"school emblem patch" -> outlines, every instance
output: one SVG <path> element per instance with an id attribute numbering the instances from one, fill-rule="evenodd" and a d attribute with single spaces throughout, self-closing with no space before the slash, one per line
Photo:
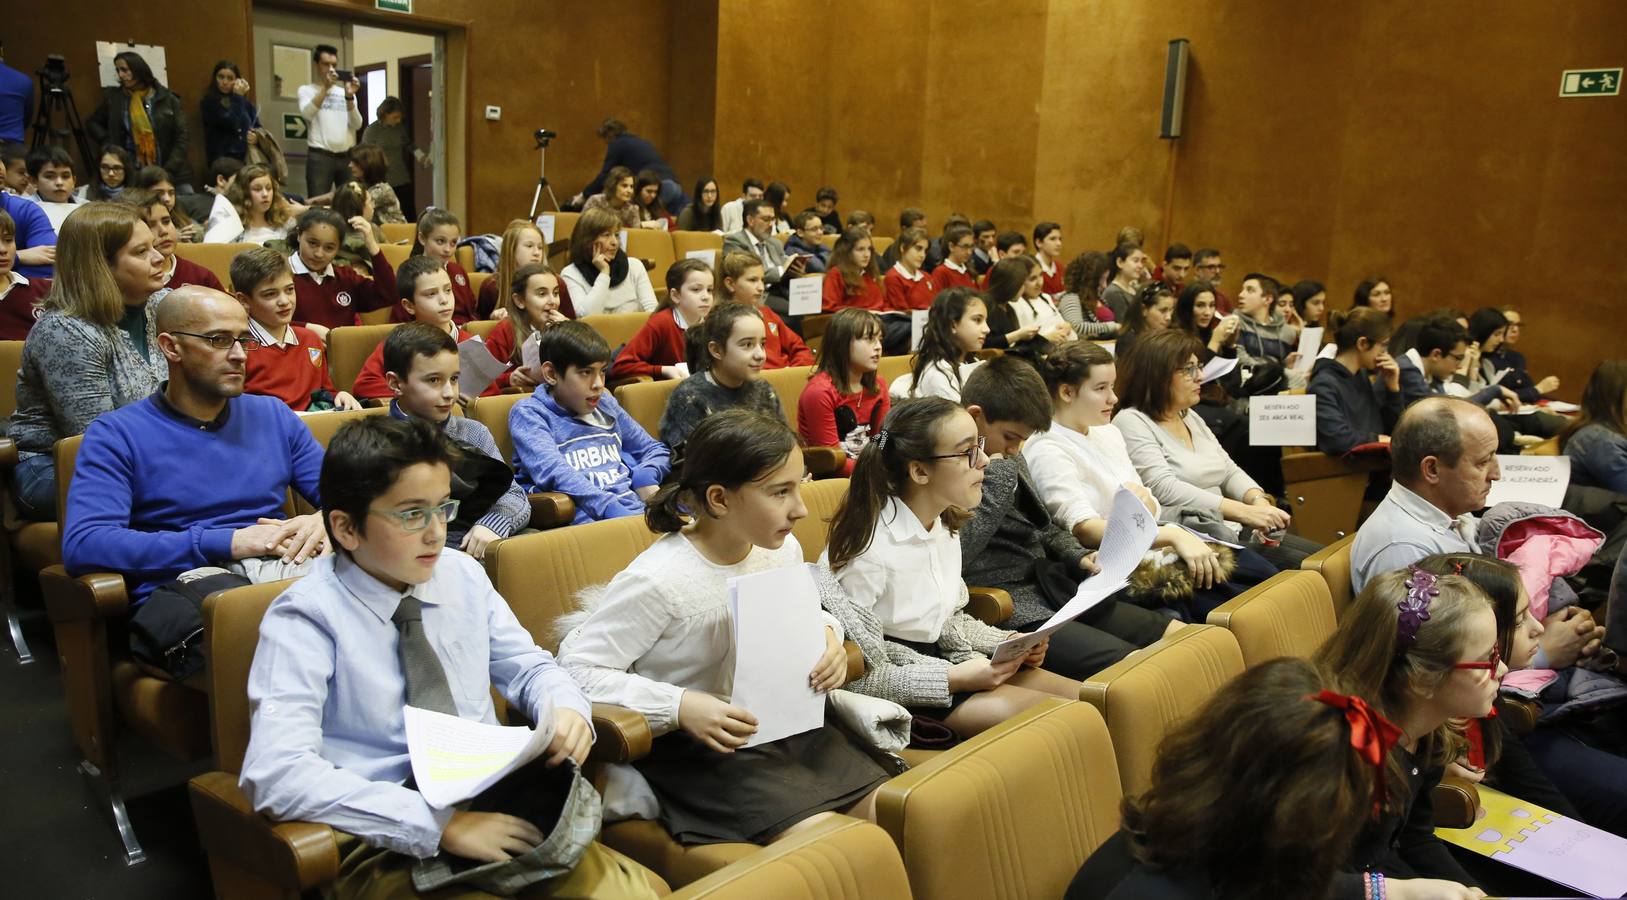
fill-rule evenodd
<path id="1" fill-rule="evenodd" d="M 460 273 L 455 276 L 455 280 L 459 286 L 467 286 L 467 281 L 466 276 Z"/>
<path id="2" fill-rule="evenodd" d="M 339 291 L 335 298 L 335 302 L 342 307 L 349 307 L 352 303 L 352 296 L 346 291 Z"/>
<path id="3" fill-rule="evenodd" d="M 42 317 L 44 310 L 42 306 L 34 306 L 32 309 L 32 316 L 34 320 L 38 320 Z"/>
<path id="4" fill-rule="evenodd" d="M 320 348 L 307 348 L 310 360 L 313 365 L 320 368 L 322 364 L 323 350 Z"/>

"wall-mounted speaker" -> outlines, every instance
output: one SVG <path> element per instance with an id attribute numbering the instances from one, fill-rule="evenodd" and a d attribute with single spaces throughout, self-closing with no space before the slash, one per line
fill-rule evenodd
<path id="1" fill-rule="evenodd" d="M 1177 139 L 1181 137 L 1190 42 L 1186 38 L 1169 41 L 1166 68 L 1160 138 Z"/>

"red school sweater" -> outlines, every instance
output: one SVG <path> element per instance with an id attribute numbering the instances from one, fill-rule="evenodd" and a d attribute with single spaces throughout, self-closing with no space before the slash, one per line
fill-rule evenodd
<path id="1" fill-rule="evenodd" d="M 460 326 L 470 321 L 488 317 L 480 315 L 478 302 L 466 271 L 456 261 L 448 261 L 446 266 L 455 299 L 453 317 L 453 321 Z M 398 324 L 413 321 L 413 316 L 406 310 L 404 302 L 392 297 L 394 304 L 389 322 Z M 392 274 L 392 293 L 394 279 Z"/>
<path id="2" fill-rule="evenodd" d="M 0 286 L 4 286 L 6 292 L 0 295 L 0 340 L 25 340 L 33 324 L 43 313 L 43 303 L 52 286 L 52 280 L 44 278 L 28 278 L 24 284 L 12 281 L 11 272 L 0 274 Z"/>
<path id="3" fill-rule="evenodd" d="M 613 363 L 612 371 L 617 378 L 645 376 L 660 380 L 662 367 L 686 361 L 685 334 L 676 321 L 673 308 L 669 306 L 655 311 L 623 347 Z"/>
<path id="4" fill-rule="evenodd" d="M 245 393 L 277 397 L 297 412 L 309 409 L 315 391 L 335 392 L 328 368 L 325 344 L 312 330 L 296 325 L 293 329 L 296 340 L 282 348 L 269 343 L 248 354 L 245 366 Z"/>
<path id="5" fill-rule="evenodd" d="M 814 364 L 814 355 L 801 338 L 768 306 L 757 306 L 765 325 L 765 370 Z"/>
<path id="6" fill-rule="evenodd" d="M 833 313 L 843 308 L 854 307 L 866 309 L 879 313 L 886 310 L 884 291 L 881 283 L 867 273 L 863 275 L 863 289 L 857 293 L 849 293 L 841 273 L 833 268 L 825 276 L 822 292 L 822 312 Z"/>
<path id="7" fill-rule="evenodd" d="M 225 289 L 215 274 L 210 270 L 189 260 L 178 256 L 174 257 L 175 267 L 172 275 L 165 287 L 173 289 L 186 285 L 200 285 L 224 292 Z"/>
<path id="8" fill-rule="evenodd" d="M 936 293 L 934 281 L 924 272 L 917 272 L 917 277 L 912 280 L 896 265 L 884 275 L 884 303 L 887 311 L 905 311 L 928 309 Z"/>
<path id="9" fill-rule="evenodd" d="M 850 476 L 859 453 L 879 429 L 890 408 L 886 381 L 878 375 L 876 393 L 840 394 L 828 373 L 821 372 L 814 374 L 798 399 L 798 432 L 806 446 L 841 446 L 847 458 L 843 470 L 844 475 Z"/>
<path id="10" fill-rule="evenodd" d="M 358 375 L 350 393 L 359 399 L 377 399 L 390 397 L 391 393 L 385 378 L 385 371 L 382 357 L 383 345 L 382 340 L 369 356 Z M 475 335 L 459 326 L 455 340 L 461 344 Z M 490 392 L 489 388 L 483 395 Z"/>
<path id="11" fill-rule="evenodd" d="M 1054 263 L 1054 269 L 1047 274 L 1041 266 L 1043 278 L 1041 291 L 1053 299 L 1059 298 L 1064 291 L 1064 267 L 1059 263 Z"/>
<path id="12" fill-rule="evenodd" d="M 978 279 L 966 269 L 956 270 L 950 262 L 946 261 L 935 269 L 929 274 L 934 286 L 934 296 L 938 293 L 953 287 L 963 287 L 971 289 L 978 289 Z"/>
<path id="13" fill-rule="evenodd" d="M 297 297 L 294 320 L 297 325 L 315 324 L 330 328 L 358 324 L 358 313 L 385 308 L 397 302 L 395 273 L 388 259 L 381 252 L 374 255 L 372 260 L 373 274 L 371 278 L 344 265 L 334 264 L 332 275 L 323 279 L 320 284 L 309 274 L 295 274 L 294 279 Z"/>
<path id="14" fill-rule="evenodd" d="M 485 280 L 481 286 L 477 300 L 478 319 L 490 319 L 495 310 L 503 306 L 506 301 L 499 298 L 495 275 Z M 560 297 L 560 312 L 571 320 L 576 318 L 568 293 L 567 284 L 561 279 L 557 279 Z"/>

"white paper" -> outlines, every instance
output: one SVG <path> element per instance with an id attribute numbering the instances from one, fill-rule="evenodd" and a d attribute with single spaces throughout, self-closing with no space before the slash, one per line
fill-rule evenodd
<path id="1" fill-rule="evenodd" d="M 1311 369 L 1321 345 L 1324 332 L 1324 328 L 1319 326 L 1309 326 L 1301 329 L 1297 350 L 1299 357 L 1292 371 L 1307 372 Z"/>
<path id="2" fill-rule="evenodd" d="M 1129 578 L 1156 538 L 1158 527 L 1157 517 L 1129 490 L 1120 488 L 1116 493 L 1098 554 L 1099 572 L 1081 582 L 1075 596 L 1038 629 L 1010 638 L 996 646 L 990 660 L 997 664 L 1027 655 L 1037 645 L 1051 634 L 1124 587 Z"/>
<path id="3" fill-rule="evenodd" d="M 552 739 L 554 727 L 551 701 L 546 701 L 544 719 L 535 729 L 493 725 L 409 706 L 403 708 L 408 750 L 416 788 L 432 807 L 445 808 L 478 795 L 510 773 L 541 755 Z"/>
<path id="4" fill-rule="evenodd" d="M 540 331 L 533 331 L 522 345 L 522 366 L 535 381 L 540 384 Z"/>
<path id="5" fill-rule="evenodd" d="M 929 310 L 911 310 L 911 342 L 910 347 L 913 352 L 919 349 L 929 317 Z"/>
<path id="6" fill-rule="evenodd" d="M 1316 446 L 1316 398 L 1314 394 L 1253 396 L 1249 398 L 1249 442 L 1251 446 Z"/>
<path id="7" fill-rule="evenodd" d="M 718 251 L 710 249 L 704 249 L 700 250 L 694 250 L 686 252 L 685 257 L 689 259 L 695 259 L 703 262 L 715 269 L 717 266 L 717 255 Z"/>
<path id="8" fill-rule="evenodd" d="M 619 237 L 620 247 L 624 253 L 626 252 L 628 245 L 628 230 L 622 229 L 619 233 Z"/>
<path id="9" fill-rule="evenodd" d="M 1574 403 L 1555 400 L 1551 400 L 1546 403 L 1545 410 L 1556 413 L 1575 413 L 1580 411 L 1580 406 Z"/>
<path id="10" fill-rule="evenodd" d="M 161 46 L 109 41 L 96 41 L 95 45 L 98 65 L 99 80 L 102 87 L 118 87 L 120 83 L 117 78 L 115 67 L 115 58 L 118 53 L 133 52 L 139 55 L 150 68 L 157 83 L 166 85 L 171 82 L 167 74 L 167 60 L 165 48 Z"/>
<path id="11" fill-rule="evenodd" d="M 1181 528 L 1204 542 L 1217 544 L 1239 550 L 1245 549 L 1242 544 L 1235 543 L 1217 538 L 1207 533 L 1197 530 L 1185 525 L 1177 525 Z"/>
<path id="12" fill-rule="evenodd" d="M 822 312 L 823 276 L 806 276 L 791 279 L 788 285 L 788 313 L 793 316 L 815 315 Z"/>
<path id="13" fill-rule="evenodd" d="M 1510 373 L 1511 368 L 1503 368 L 1495 372 L 1488 382 L 1488 386 L 1494 386 L 1499 385 L 1504 378 Z"/>
<path id="14" fill-rule="evenodd" d="M 459 392 L 469 396 L 477 396 L 487 389 L 497 377 L 508 369 L 507 363 L 495 358 L 479 336 L 475 336 L 457 345 L 460 362 Z"/>
<path id="15" fill-rule="evenodd" d="M 1200 376 L 1200 384 L 1207 384 L 1230 373 L 1236 367 L 1238 360 L 1234 357 L 1229 358 L 1217 356 L 1209 361 L 1202 369 Z"/>
<path id="16" fill-rule="evenodd" d="M 826 648 L 825 627 L 821 614 L 816 584 L 810 566 L 791 566 L 728 579 L 734 613 L 735 661 L 731 702 L 755 715 L 759 729 L 748 739 L 747 746 L 758 746 L 823 726 L 825 697 L 810 686 L 809 679 Z"/>
<path id="17" fill-rule="evenodd" d="M 534 222 L 543 235 L 545 250 L 547 244 L 551 244 L 555 240 L 556 217 L 551 214 L 544 214 L 538 216 Z"/>
<path id="18" fill-rule="evenodd" d="M 1556 508 L 1561 508 L 1570 481 L 1571 459 L 1567 456 L 1497 455 L 1502 477 L 1493 484 L 1486 502 L 1488 507 L 1504 502 L 1529 502 Z"/>

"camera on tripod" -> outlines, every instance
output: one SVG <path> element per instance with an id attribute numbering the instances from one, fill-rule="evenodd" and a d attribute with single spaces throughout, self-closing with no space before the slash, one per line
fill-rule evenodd
<path id="1" fill-rule="evenodd" d="M 557 132 L 543 128 L 536 130 L 533 135 L 538 148 L 546 148 L 552 140 L 557 137 Z"/>
<path id="2" fill-rule="evenodd" d="M 64 56 L 57 54 L 47 55 L 46 63 L 36 71 L 36 75 L 41 79 L 42 85 L 46 90 L 58 90 L 63 89 L 70 77 L 68 73 Z"/>

